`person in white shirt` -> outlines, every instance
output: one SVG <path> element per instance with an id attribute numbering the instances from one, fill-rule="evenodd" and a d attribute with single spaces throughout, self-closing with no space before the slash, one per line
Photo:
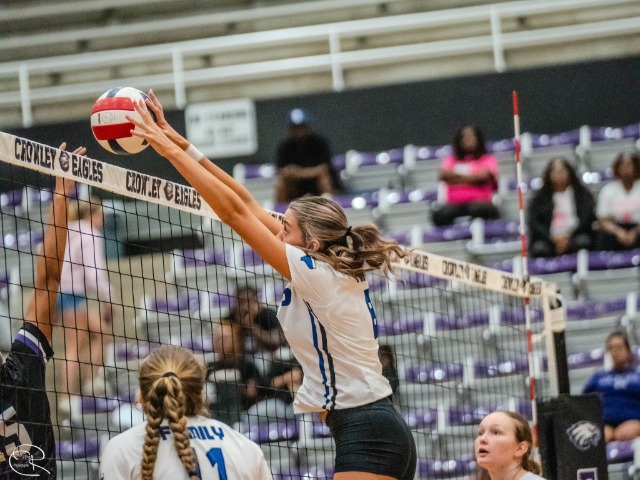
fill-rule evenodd
<path id="1" fill-rule="evenodd" d="M 262 451 L 258 445 L 223 423 L 206 416 L 207 412 L 203 402 L 203 391 L 205 376 L 205 368 L 190 351 L 181 347 L 167 345 L 154 350 L 142 363 L 139 374 L 141 398 L 147 421 L 120 434 L 109 441 L 102 455 L 100 463 L 100 479 L 162 480 L 203 479 L 271 480 L 272 476 Z"/>
<path id="2" fill-rule="evenodd" d="M 484 417 L 479 426 L 474 446 L 476 461 L 480 471 L 477 480 L 545 480 L 538 475 L 541 471 L 540 465 L 531 458 L 533 442 L 532 432 L 527 419 L 518 413 L 507 411 L 496 411 Z"/>
<path id="3" fill-rule="evenodd" d="M 319 412 L 325 418 L 336 444 L 335 480 L 394 479 L 413 480 L 416 466 L 416 448 L 410 429 L 390 400 L 392 389 L 384 376 L 378 355 L 377 318 L 371 302 L 365 274 L 372 271 L 391 272 L 392 257 L 404 257 L 405 251 L 395 242 L 384 240 L 374 225 L 349 226 L 345 213 L 337 203 L 323 197 L 303 197 L 291 202 L 281 222 L 262 208 L 245 187 L 207 159 L 167 124 L 157 98 L 150 92 L 150 102 L 134 104 L 143 120 L 130 120 L 135 124 L 134 135 L 146 139 L 157 152 L 168 159 L 214 210 L 220 219 L 238 233 L 263 259 L 288 280 L 278 312 L 278 317 L 289 345 L 305 375 L 294 401 L 294 412 Z M 155 113 L 157 124 L 152 118 L 147 108 Z"/>
<path id="4" fill-rule="evenodd" d="M 623 250 L 640 247 L 640 156 L 636 153 L 621 153 L 615 159 L 612 166 L 613 173 L 616 180 L 604 186 L 600 192 L 596 212 L 599 224 L 599 231 L 597 232 L 595 249 L 600 250 Z"/>

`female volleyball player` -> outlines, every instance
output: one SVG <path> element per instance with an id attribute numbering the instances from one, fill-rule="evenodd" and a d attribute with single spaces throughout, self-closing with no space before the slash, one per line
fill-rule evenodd
<path id="1" fill-rule="evenodd" d="M 49 216 L 50 225 L 46 228 L 42 250 L 38 260 L 33 293 L 24 316 L 24 324 L 18 332 L 6 361 L 0 356 L 0 478 L 7 480 L 23 479 L 26 475 L 41 478 L 56 478 L 56 462 L 54 434 L 51 422 L 50 407 L 45 386 L 46 364 L 53 355 L 51 346 L 52 326 L 55 317 L 57 297 L 67 236 L 67 201 L 74 183 L 58 176 L 53 199 L 52 210 Z M 78 148 L 72 153 L 84 155 L 86 149 Z"/>
<path id="2" fill-rule="evenodd" d="M 204 416 L 207 412 L 203 402 L 203 391 L 206 369 L 189 350 L 175 346 L 162 346 L 151 353 L 142 363 L 139 374 L 141 397 L 147 421 L 124 432 L 109 441 L 100 461 L 100 480 L 140 479 L 145 480 L 159 479 L 176 480 L 188 478 L 192 480 L 213 479 L 270 480 L 272 476 L 260 447 L 224 423 Z"/>
<path id="3" fill-rule="evenodd" d="M 390 401 L 391 387 L 383 375 L 378 353 L 376 314 L 370 301 L 365 273 L 376 270 L 390 272 L 392 256 L 403 256 L 403 250 L 394 242 L 383 240 L 374 225 L 351 227 L 342 209 L 333 201 L 320 197 L 303 197 L 292 202 L 280 222 L 265 211 L 244 187 L 208 160 L 167 124 L 157 98 L 150 92 L 150 101 L 134 105 L 143 120 L 137 121 L 129 118 L 136 126 L 132 133 L 147 140 L 160 155 L 166 157 L 211 206 L 222 221 L 231 227 L 268 263 L 289 281 L 278 311 L 278 317 L 289 344 L 304 372 L 304 379 L 294 401 L 294 411 L 298 413 L 315 411 L 322 413 L 336 443 L 335 480 L 388 479 L 413 479 L 416 465 L 416 449 L 410 430 Z M 152 119 L 147 107 L 156 115 L 157 123 Z"/>
<path id="4" fill-rule="evenodd" d="M 480 472 L 479 480 L 545 480 L 539 476 L 540 466 L 531 457 L 532 443 L 532 432 L 526 418 L 516 412 L 498 411 L 486 416 L 480 423 L 474 446 L 476 459 Z"/>

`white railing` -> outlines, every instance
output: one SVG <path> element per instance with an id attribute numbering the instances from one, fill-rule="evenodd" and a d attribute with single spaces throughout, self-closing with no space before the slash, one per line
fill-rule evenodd
<path id="1" fill-rule="evenodd" d="M 18 89 L 0 92 L 0 107 L 21 106 L 23 126 L 27 127 L 33 124 L 32 109 L 35 102 L 56 102 L 92 98 L 115 85 L 143 85 L 147 88 L 173 88 L 177 108 L 184 108 L 187 102 L 187 87 L 265 78 L 273 78 L 304 73 L 331 72 L 334 90 L 345 88 L 344 71 L 349 68 L 390 64 L 414 60 L 492 52 L 496 71 L 506 70 L 505 50 L 557 44 L 574 41 L 622 36 L 640 33 L 640 8 L 637 14 L 626 18 L 578 23 L 567 20 L 567 25 L 510 32 L 503 32 L 502 21 L 530 15 L 571 13 L 579 14 L 589 8 L 639 6 L 638 0 L 540 0 L 514 2 L 423 13 L 284 29 L 157 45 L 13 62 L 0 63 L 0 78 L 18 79 Z M 489 34 L 471 37 L 346 51 L 341 51 L 341 41 L 359 37 L 467 24 L 471 22 L 487 22 Z M 199 55 L 246 51 L 313 42 L 327 42 L 329 53 L 216 67 L 188 70 L 184 68 L 185 59 Z M 70 72 L 145 63 L 151 61 L 171 61 L 171 71 L 141 76 L 31 88 L 30 75 Z"/>

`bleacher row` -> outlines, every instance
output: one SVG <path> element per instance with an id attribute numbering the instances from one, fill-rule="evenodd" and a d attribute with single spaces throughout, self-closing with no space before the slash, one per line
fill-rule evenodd
<path id="1" fill-rule="evenodd" d="M 399 395 L 398 404 L 415 433 L 419 448 L 419 478 L 464 478 L 475 466 L 470 454 L 473 427 L 484 413 L 501 406 L 527 413 L 528 359 L 501 347 L 501 338 L 513 334 L 513 327 L 525 324 L 521 311 L 504 304 L 492 309 L 467 297 L 469 292 L 449 290 L 436 279 L 407 275 L 397 282 L 380 279 L 371 282 L 371 291 L 381 308 L 380 341 L 398 351 Z M 93 477 L 99 453 L 106 440 L 142 418 L 134 403 L 139 362 L 158 341 L 187 345 L 206 362 L 216 357 L 211 340 L 211 326 L 233 306 L 236 281 L 259 278 L 261 300 L 274 306 L 282 291 L 282 282 L 262 260 L 231 236 L 212 236 L 215 226 L 205 220 L 199 232 L 207 249 L 172 251 L 165 278 L 170 292 L 160 297 L 146 296 L 137 310 L 135 323 L 138 341 L 116 344 L 104 371 L 113 391 L 108 395 L 83 399 L 81 413 L 71 417 L 71 439 L 58 442 L 61 470 L 78 479 Z M 514 218 L 487 222 L 468 222 L 439 228 L 428 225 L 429 204 L 437 198 L 437 186 L 411 190 L 408 172 L 415 151 L 414 173 L 422 161 L 431 181 L 438 177 L 439 160 L 447 148 L 408 147 L 390 152 L 338 156 L 335 161 L 352 193 L 338 198 L 351 217 L 374 221 L 404 244 L 466 260 L 470 259 L 517 273 L 519 264 L 511 247 L 519 232 Z M 572 391 L 577 392 L 592 372 L 606 365 L 602 339 L 610 330 L 621 326 L 633 332 L 637 322 L 640 251 L 618 252 L 587 252 L 550 259 L 530 259 L 529 273 L 558 283 L 566 300 L 568 358 Z M 323 478 L 331 475 L 332 443 L 318 419 L 306 417 L 264 425 L 238 426 L 262 446 L 280 479 Z M 586 180 L 611 178 L 606 169 L 617 152 L 633 148 L 640 135 L 640 124 L 618 129 L 587 129 L 556 135 L 536 135 L 522 142 L 528 184 L 533 186 L 549 156 L 560 153 L 574 159 Z M 30 230 L 30 219 L 38 220 L 51 195 L 23 188 L 1 195 L 4 280 L 0 279 L 0 294 L 8 296 L 8 289 L 23 284 L 24 266 L 20 252 L 32 256 L 41 240 L 41 230 Z M 237 167 L 252 192 L 270 191 L 263 200 L 268 207 L 274 182 L 271 166 Z M 630 443 L 608 445 L 609 460 L 626 470 L 634 453 Z M 380 220 L 382 211 L 397 220 L 401 205 L 421 206 L 408 212 L 405 227 L 388 228 Z M 513 157 L 512 141 L 492 142 L 491 151 Z M 459 357 L 454 337 L 463 338 L 465 351 L 476 353 L 473 358 Z M 541 313 L 534 309 L 532 317 L 534 331 L 539 332 Z M 393 185 L 378 185 L 370 191 L 372 179 L 392 179 Z M 547 359 L 541 354 L 536 359 L 542 369 Z M 501 185 L 514 185 L 507 174 Z M 599 181 L 588 182 L 596 189 Z M 428 303 L 429 313 L 422 313 Z"/>

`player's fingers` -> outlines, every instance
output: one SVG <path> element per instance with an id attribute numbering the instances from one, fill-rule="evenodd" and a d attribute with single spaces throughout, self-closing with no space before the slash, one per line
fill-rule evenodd
<path id="1" fill-rule="evenodd" d="M 74 154 L 83 155 L 87 152 L 86 148 L 81 146 L 77 148 L 73 151 Z"/>
<path id="2" fill-rule="evenodd" d="M 66 150 L 67 143 L 66 142 L 62 142 L 59 147 L 60 150 Z"/>
<path id="3" fill-rule="evenodd" d="M 163 110 L 163 107 L 161 103 L 151 88 L 148 93 L 149 98 L 150 98 L 155 106 L 161 111 Z"/>

